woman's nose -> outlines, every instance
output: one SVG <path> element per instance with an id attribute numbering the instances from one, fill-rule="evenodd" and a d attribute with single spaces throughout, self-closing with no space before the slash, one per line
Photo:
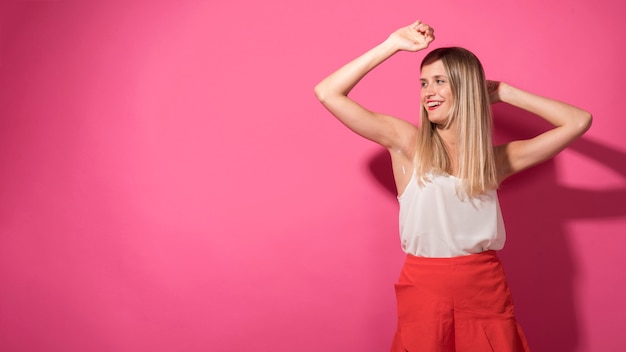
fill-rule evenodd
<path id="1" fill-rule="evenodd" d="M 424 92 L 425 96 L 431 96 L 435 94 L 434 89 L 433 90 L 432 85 L 426 85 L 426 87 L 424 87 Z"/>

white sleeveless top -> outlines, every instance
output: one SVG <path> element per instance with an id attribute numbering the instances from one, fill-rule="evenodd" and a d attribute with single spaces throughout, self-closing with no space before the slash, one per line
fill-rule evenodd
<path id="1" fill-rule="evenodd" d="M 405 253 L 423 257 L 454 257 L 478 253 L 488 250 L 499 250 L 504 247 L 505 239 L 505 229 L 497 194 L 495 190 L 479 198 L 472 198 L 466 197 L 462 200 L 456 193 L 457 178 L 447 175 L 431 175 L 429 180 L 424 181 L 424 185 L 420 186 L 414 173 L 402 195 L 398 196 L 400 207 L 399 219 L 400 223 L 400 235 L 402 248 Z"/>

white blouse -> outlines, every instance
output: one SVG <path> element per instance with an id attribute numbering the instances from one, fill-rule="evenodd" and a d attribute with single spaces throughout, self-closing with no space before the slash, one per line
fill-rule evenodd
<path id="1" fill-rule="evenodd" d="M 424 185 L 420 186 L 414 173 L 405 190 L 398 198 L 400 206 L 399 220 L 400 224 L 400 237 L 403 251 L 408 254 L 424 257 L 450 257 L 461 256 L 478 253 L 488 250 L 498 250 L 503 249 L 506 237 L 505 229 L 497 194 L 495 190 L 477 198 L 461 197 L 457 195 L 456 188 L 458 179 L 449 175 L 430 175 L 430 179 L 424 181 Z"/>

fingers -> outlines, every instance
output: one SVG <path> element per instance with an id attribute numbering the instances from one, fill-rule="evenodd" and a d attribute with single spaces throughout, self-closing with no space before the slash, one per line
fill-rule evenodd
<path id="1" fill-rule="evenodd" d="M 487 80 L 486 83 L 488 92 L 491 93 L 497 90 L 499 87 L 500 82 L 499 81 Z"/>
<path id="2" fill-rule="evenodd" d="M 490 103 L 493 104 L 502 101 L 501 97 L 500 96 L 500 81 L 486 80 L 486 85 Z"/>
<path id="3" fill-rule="evenodd" d="M 429 37 L 433 37 L 434 39 L 434 29 L 431 27 L 423 23 L 418 31 L 422 33 L 423 33 L 424 36 Z"/>
<path id="4" fill-rule="evenodd" d="M 410 27 L 414 29 L 417 32 L 422 35 L 427 39 L 433 40 L 434 38 L 434 28 L 430 27 L 428 24 L 424 23 L 420 20 L 415 21 Z"/>
<path id="5" fill-rule="evenodd" d="M 416 21 L 409 26 L 409 27 L 416 28 L 421 24 L 422 24 L 422 21 L 420 20 L 418 20 Z"/>

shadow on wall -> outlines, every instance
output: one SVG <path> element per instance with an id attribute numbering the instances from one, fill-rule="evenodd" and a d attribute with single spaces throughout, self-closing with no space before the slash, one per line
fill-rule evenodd
<path id="1" fill-rule="evenodd" d="M 614 206 L 626 199 L 626 189 L 598 190 L 588 190 L 569 188 L 559 184 L 554 161 L 549 161 L 507 179 L 500 187 L 499 196 L 507 229 L 507 245 L 500 255 L 504 265 L 515 302 L 517 314 L 533 350 L 539 352 L 558 351 L 569 352 L 576 351 L 579 346 L 580 326 L 574 299 L 574 280 L 576 276 L 576 267 L 564 225 L 572 219 L 599 218 L 625 215 L 625 210 Z M 550 127 L 544 121 L 527 113 L 505 105 L 494 106 L 496 143 L 533 136 Z M 626 178 L 626 155 L 620 152 L 587 139 L 582 138 L 571 145 L 570 149 L 614 170 Z M 373 156 L 369 163 L 370 172 L 392 197 L 397 195 L 391 171 L 391 163 L 386 151 Z M 524 126 L 508 121 L 525 121 Z"/>

